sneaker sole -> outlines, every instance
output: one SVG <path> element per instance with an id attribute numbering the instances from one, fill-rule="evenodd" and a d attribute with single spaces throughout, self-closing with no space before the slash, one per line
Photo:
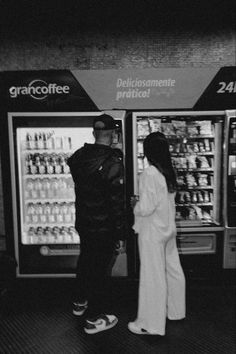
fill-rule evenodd
<path id="1" fill-rule="evenodd" d="M 84 328 L 84 331 L 88 334 L 94 334 L 107 330 L 112 328 L 118 323 L 118 319 L 117 318 L 109 325 L 108 325 L 102 329 L 88 329 Z"/>
<path id="2" fill-rule="evenodd" d="M 73 314 L 76 316 L 81 316 L 85 313 L 86 309 L 82 311 L 77 311 L 73 310 Z"/>
<path id="3" fill-rule="evenodd" d="M 144 335 L 160 335 L 156 333 L 151 333 L 145 330 L 139 329 L 138 328 L 136 329 L 133 328 L 128 325 L 128 327 L 129 331 L 133 333 L 133 334 Z"/>

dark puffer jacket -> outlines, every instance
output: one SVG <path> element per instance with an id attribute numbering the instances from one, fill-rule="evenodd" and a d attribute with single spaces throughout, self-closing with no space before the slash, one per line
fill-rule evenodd
<path id="1" fill-rule="evenodd" d="M 96 234 L 105 234 L 109 233 L 114 240 L 125 240 L 125 213 L 124 190 L 124 172 L 122 152 L 117 149 L 113 149 L 109 146 L 97 144 L 86 144 L 75 152 L 67 161 L 75 184 L 76 204 L 76 221 L 75 225 L 76 229 L 81 236 L 88 234 L 96 236 Z"/>

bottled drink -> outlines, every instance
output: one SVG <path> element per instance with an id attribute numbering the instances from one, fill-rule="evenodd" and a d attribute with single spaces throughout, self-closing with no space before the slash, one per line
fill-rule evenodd
<path id="1" fill-rule="evenodd" d="M 62 137 L 60 136 L 55 136 L 54 139 L 54 149 L 59 149 L 57 150 L 62 149 Z"/>
<path id="2" fill-rule="evenodd" d="M 31 150 L 35 148 L 35 144 L 34 139 L 32 135 L 33 134 L 27 133 L 26 136 L 26 149 Z"/>
<path id="3" fill-rule="evenodd" d="M 35 194 L 35 198 L 40 198 L 42 189 L 42 183 L 40 179 L 41 178 L 36 178 L 34 186 Z"/>
<path id="4" fill-rule="evenodd" d="M 51 216 L 50 218 L 51 212 L 50 204 L 49 203 L 45 203 L 44 208 L 44 214 L 46 215 L 46 219 L 49 224 L 51 221 Z"/>
<path id="5" fill-rule="evenodd" d="M 32 203 L 29 203 L 26 208 L 25 223 L 28 224 L 32 223 L 32 216 L 33 212 Z"/>
<path id="6" fill-rule="evenodd" d="M 60 155 L 57 157 L 55 157 L 54 164 L 54 173 L 57 174 L 61 174 L 62 170 L 61 166 L 61 162 Z"/>
<path id="7" fill-rule="evenodd" d="M 59 194 L 59 187 L 58 180 L 57 178 L 53 178 L 51 181 L 51 186 L 53 198 L 58 198 Z"/>
<path id="8" fill-rule="evenodd" d="M 70 173 L 70 169 L 67 163 L 68 157 L 69 159 L 69 154 L 64 154 L 63 158 L 64 156 L 63 168 L 63 172 L 64 174 L 68 174 Z"/>
<path id="9" fill-rule="evenodd" d="M 50 198 L 50 183 L 48 178 L 44 178 L 46 179 L 43 179 L 42 183 L 41 198 L 43 199 Z"/>
<path id="10" fill-rule="evenodd" d="M 30 159 L 31 161 L 31 155 L 29 154 L 25 156 L 25 174 L 31 174 L 31 167 L 30 169 L 31 164 Z"/>
<path id="11" fill-rule="evenodd" d="M 29 162 L 29 173 L 33 175 L 37 174 L 37 166 L 35 164 L 35 157 L 34 155 L 30 155 Z"/>
<path id="12" fill-rule="evenodd" d="M 38 149 L 44 149 L 44 145 L 43 134 L 42 132 L 39 132 L 38 137 Z"/>
<path id="13" fill-rule="evenodd" d="M 62 203 L 61 209 L 61 213 L 63 218 L 63 222 L 67 224 L 71 223 L 71 216 L 69 212 L 67 203 L 63 202 L 65 203 Z"/>
<path id="14" fill-rule="evenodd" d="M 32 192 L 34 188 L 34 184 L 32 179 L 30 178 L 26 180 L 25 189 L 25 199 L 29 199 L 32 198 Z"/>
<path id="15" fill-rule="evenodd" d="M 35 146 L 34 148 L 37 150 L 39 147 L 38 146 L 38 142 L 39 138 L 38 133 L 35 132 L 34 136 L 34 140 Z"/>
<path id="16" fill-rule="evenodd" d="M 54 170 L 52 164 L 51 156 L 46 155 L 45 158 L 45 173 L 48 174 L 53 174 L 54 172 Z"/>
<path id="17" fill-rule="evenodd" d="M 61 199 L 66 197 L 66 187 L 64 178 L 59 178 L 58 181 L 58 198 Z"/>
<path id="18" fill-rule="evenodd" d="M 48 219 L 49 223 L 53 223 L 51 224 L 55 223 L 55 217 L 54 204 L 50 205 L 49 204 L 50 213 L 48 215 Z"/>
<path id="19" fill-rule="evenodd" d="M 32 204 L 32 223 L 37 224 L 39 222 L 38 211 L 38 205 L 36 204 Z"/>
<path id="20" fill-rule="evenodd" d="M 53 144 L 52 133 L 45 133 L 44 136 L 44 143 L 45 149 L 49 150 L 53 149 Z"/>

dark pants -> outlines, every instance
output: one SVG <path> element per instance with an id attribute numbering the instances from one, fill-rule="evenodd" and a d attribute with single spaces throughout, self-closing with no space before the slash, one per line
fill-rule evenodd
<path id="1" fill-rule="evenodd" d="M 77 273 L 75 285 L 74 300 L 83 303 L 86 299 L 88 302 L 88 308 L 86 312 L 86 318 L 92 318 L 100 314 L 109 311 L 109 302 L 111 302 L 111 292 L 109 291 L 108 270 L 113 258 L 115 245 L 111 238 L 111 234 L 107 235 L 88 235 L 83 236 L 80 235 L 81 239 L 81 252 L 78 260 L 77 269 Z"/>

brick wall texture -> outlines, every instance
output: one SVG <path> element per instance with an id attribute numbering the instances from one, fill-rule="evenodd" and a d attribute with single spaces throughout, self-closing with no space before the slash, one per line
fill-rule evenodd
<path id="1" fill-rule="evenodd" d="M 40 1 L 28 0 L 16 2 L 12 0 L 8 1 L 0 0 L 0 70 L 70 69 L 77 70 L 142 68 L 187 67 L 219 67 L 236 65 L 236 44 L 235 11 L 234 1 L 212 0 L 204 1 L 182 0 L 176 1 L 172 0 L 135 0 L 118 1 L 112 0 L 86 0 L 74 1 L 68 0 Z M 3 200 L 0 174 L 0 235 L 4 234 L 3 205 Z"/>

